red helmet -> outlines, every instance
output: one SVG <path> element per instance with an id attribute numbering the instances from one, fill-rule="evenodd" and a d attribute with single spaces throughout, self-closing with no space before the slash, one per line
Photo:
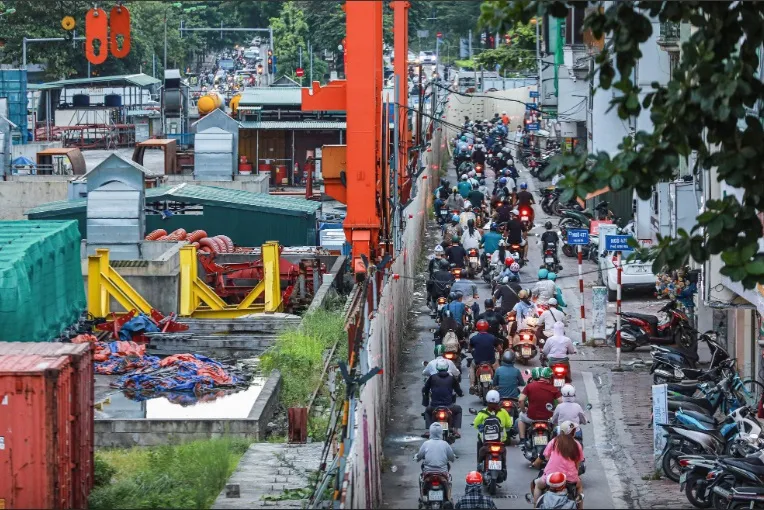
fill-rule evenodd
<path id="1" fill-rule="evenodd" d="M 505 260 L 505 265 L 508 266 L 509 266 L 515 262 L 514 258 L 512 257 L 507 257 Z"/>
<path id="2" fill-rule="evenodd" d="M 470 471 L 466 477 L 466 481 L 467 485 L 482 485 L 483 478 L 480 472 L 476 471 Z"/>
<path id="3" fill-rule="evenodd" d="M 552 489 L 559 489 L 565 486 L 567 482 L 565 473 L 559 472 L 555 472 L 548 475 L 546 480 L 546 484 Z"/>
<path id="4" fill-rule="evenodd" d="M 476 323 L 476 329 L 481 332 L 485 332 L 489 330 L 489 324 L 486 320 L 482 319 Z"/>

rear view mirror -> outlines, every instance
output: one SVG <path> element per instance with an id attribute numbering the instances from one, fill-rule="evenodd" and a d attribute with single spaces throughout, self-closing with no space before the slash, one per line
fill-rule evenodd
<path id="1" fill-rule="evenodd" d="M 524 373 L 524 375 L 530 376 L 531 374 L 531 370 L 527 369 L 525 369 L 523 373 Z"/>
<path id="2" fill-rule="evenodd" d="M 478 411 L 476 409 L 472 408 L 468 408 L 469 413 L 473 415 L 477 415 Z"/>
<path id="3" fill-rule="evenodd" d="M 547 403 L 546 405 L 546 409 L 551 412 L 552 411 L 554 410 L 554 406 L 550 403 Z"/>
<path id="4" fill-rule="evenodd" d="M 428 362 L 427 361 L 423 361 L 422 364 L 422 366 L 426 367 L 428 366 Z"/>
<path id="5" fill-rule="evenodd" d="M 586 405 L 586 409 L 588 410 L 591 410 L 593 407 L 591 403 L 589 403 Z"/>

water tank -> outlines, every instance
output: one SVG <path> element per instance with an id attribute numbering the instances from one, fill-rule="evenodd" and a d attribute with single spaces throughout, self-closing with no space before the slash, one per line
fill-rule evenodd
<path id="1" fill-rule="evenodd" d="M 115 94 L 109 94 L 104 96 L 104 102 L 105 106 L 112 107 L 122 107 L 122 96 Z"/>
<path id="2" fill-rule="evenodd" d="M 213 91 L 207 94 L 199 99 L 197 104 L 198 110 L 200 115 L 206 115 L 219 108 L 224 110 L 225 105 L 223 97 L 218 93 Z"/>
<path id="3" fill-rule="evenodd" d="M 234 96 L 231 99 L 229 103 L 229 107 L 231 108 L 232 114 L 235 118 L 236 117 L 238 110 L 238 106 L 240 101 L 242 97 L 242 93 L 239 93 Z"/>
<path id="4" fill-rule="evenodd" d="M 86 94 L 76 94 L 72 96 L 72 100 L 73 106 L 78 107 L 90 107 L 90 96 Z"/>

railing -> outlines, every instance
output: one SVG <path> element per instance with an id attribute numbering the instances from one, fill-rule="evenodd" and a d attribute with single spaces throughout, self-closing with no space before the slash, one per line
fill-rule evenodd
<path id="1" fill-rule="evenodd" d="M 680 24 L 672 22 L 662 22 L 660 25 L 659 38 L 658 40 L 659 44 L 666 46 L 671 45 L 678 45 L 680 36 Z"/>

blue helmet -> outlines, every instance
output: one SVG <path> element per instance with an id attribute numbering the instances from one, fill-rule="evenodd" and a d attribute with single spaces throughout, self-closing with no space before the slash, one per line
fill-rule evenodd
<path id="1" fill-rule="evenodd" d="M 497 223 L 493 222 L 490 224 L 490 230 L 496 232 L 498 229 Z"/>
<path id="2" fill-rule="evenodd" d="M 460 219 L 458 215 L 454 214 L 451 219 L 452 222 L 459 222 Z"/>
<path id="3" fill-rule="evenodd" d="M 557 277 L 556 273 L 552 272 L 549 272 L 547 276 L 548 279 L 552 281 L 555 281 Z"/>
<path id="4" fill-rule="evenodd" d="M 467 137 L 466 136 L 462 136 L 461 139 L 461 141 L 465 142 L 467 141 Z"/>
<path id="5" fill-rule="evenodd" d="M 502 185 L 502 186 L 507 184 L 507 182 L 508 182 L 506 177 L 501 177 L 499 180 L 499 184 Z"/>
<path id="6" fill-rule="evenodd" d="M 549 274 L 549 271 L 545 268 L 540 268 L 538 272 L 538 277 L 540 280 L 547 279 Z"/>
<path id="7" fill-rule="evenodd" d="M 524 182 L 520 184 L 520 188 L 524 190 L 527 189 L 527 183 Z"/>

